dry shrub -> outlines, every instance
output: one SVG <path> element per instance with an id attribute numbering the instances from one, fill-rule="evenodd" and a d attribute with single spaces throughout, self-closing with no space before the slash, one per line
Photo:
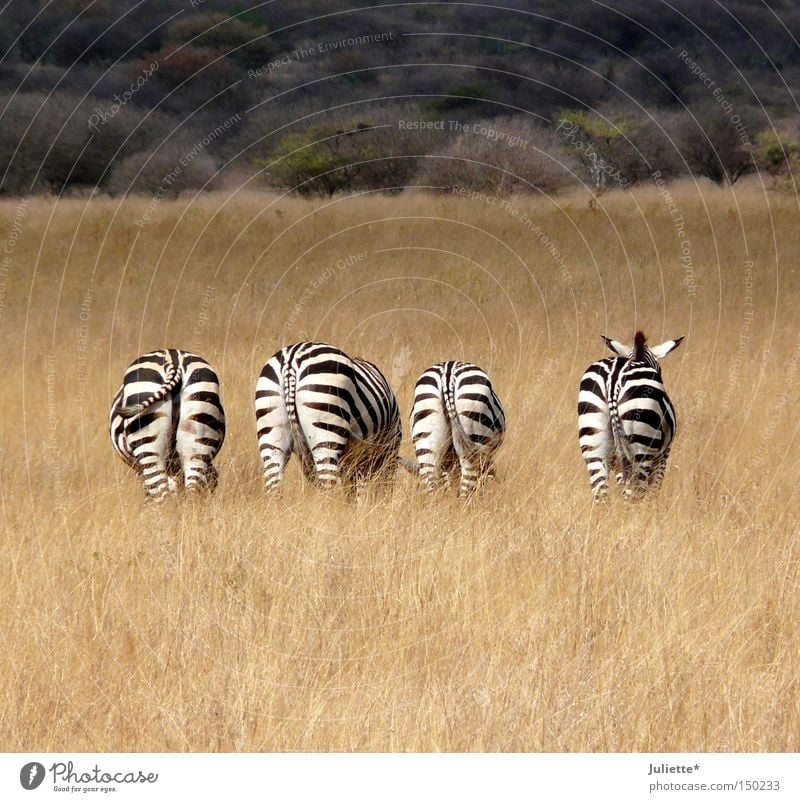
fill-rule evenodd
<path id="1" fill-rule="evenodd" d="M 25 194 L 45 191 L 58 193 L 76 187 L 110 189 L 109 180 L 131 155 L 154 152 L 174 130 L 179 121 L 171 115 L 156 111 L 148 114 L 130 104 L 120 106 L 91 97 L 83 98 L 62 93 L 49 96 L 41 91 L 0 96 L 0 105 L 8 107 L 0 133 L 0 161 L 6 169 L 1 188 L 2 194 Z"/>
<path id="2" fill-rule="evenodd" d="M 217 164 L 213 158 L 204 151 L 196 152 L 199 146 L 185 141 L 166 143 L 156 151 L 141 151 L 123 159 L 113 171 L 108 187 L 111 194 L 157 194 L 162 197 L 175 197 L 184 191 L 204 189 L 213 190 L 220 186 Z"/>
<path id="3" fill-rule="evenodd" d="M 563 142 L 555 133 L 540 126 L 517 119 L 501 118 L 469 123 L 469 132 L 453 134 L 455 138 L 448 145 L 421 161 L 421 170 L 417 177 L 418 183 L 448 189 L 464 187 L 497 195 L 504 195 L 536 189 L 547 193 L 556 191 L 574 183 L 579 165 L 574 155 L 563 148 Z"/>
<path id="4" fill-rule="evenodd" d="M 263 168 L 266 181 L 272 187 L 283 190 L 293 190 L 302 195 L 332 195 L 338 192 L 372 190 L 397 191 L 412 183 L 418 171 L 419 161 L 431 147 L 431 138 L 428 134 L 405 136 L 398 130 L 396 121 L 389 127 L 383 128 L 373 119 L 338 120 L 313 126 L 300 133 L 290 134 L 282 138 L 265 159 L 257 161 L 257 165 Z"/>

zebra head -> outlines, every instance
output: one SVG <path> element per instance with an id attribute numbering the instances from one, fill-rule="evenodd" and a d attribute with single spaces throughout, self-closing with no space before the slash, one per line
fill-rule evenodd
<path id="1" fill-rule="evenodd" d="M 651 347 L 647 345 L 645 334 L 641 331 L 636 331 L 633 346 L 626 345 L 618 341 L 609 338 L 604 335 L 601 336 L 607 347 L 618 356 L 636 362 L 649 364 L 653 368 L 658 369 L 658 362 L 677 347 L 682 341 L 684 337 L 666 341 L 656 346 Z"/>

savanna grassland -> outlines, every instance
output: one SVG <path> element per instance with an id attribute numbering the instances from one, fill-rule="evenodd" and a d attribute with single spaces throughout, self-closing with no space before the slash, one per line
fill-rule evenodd
<path id="1" fill-rule="evenodd" d="M 5 253 L 0 331 L 4 354 L 0 475 L 3 544 L 0 565 L 0 747 L 6 751 L 519 750 L 542 751 L 800 751 L 800 516 L 797 400 L 800 396 L 798 205 L 792 194 L 767 192 L 755 178 L 728 190 L 689 182 L 672 186 L 673 208 L 652 186 L 604 195 L 593 209 L 583 195 L 475 199 L 452 194 L 346 195 L 328 202 L 243 193 L 171 200 L 93 198 L 4 200 L 0 206 Z M 414 380 L 426 366 L 443 358 L 466 358 L 488 370 L 505 407 L 510 429 L 498 459 L 498 481 L 466 505 L 448 495 L 426 500 L 409 476 L 399 476 L 393 495 L 353 503 L 306 487 L 292 463 L 282 497 L 268 500 L 262 490 L 253 412 L 254 384 L 262 364 L 280 345 L 311 338 L 329 341 L 384 368 L 407 417 Z M 144 505 L 140 485 L 113 453 L 106 430 L 107 407 L 127 364 L 140 352 L 167 345 L 198 351 L 219 370 L 228 419 L 219 490 L 206 504 L 182 501 L 154 510 Z M 661 497 L 641 504 L 593 506 L 577 440 L 575 405 L 580 374 L 603 351 L 600 333 L 628 341 L 639 326 L 656 342 L 686 334 L 683 345 L 664 362 L 664 377 L 678 412 L 678 434 Z"/>

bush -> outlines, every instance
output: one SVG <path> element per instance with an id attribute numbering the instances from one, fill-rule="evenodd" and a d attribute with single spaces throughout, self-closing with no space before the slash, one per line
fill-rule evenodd
<path id="1" fill-rule="evenodd" d="M 476 109 L 480 107 L 479 101 L 489 94 L 487 87 L 479 83 L 471 83 L 453 87 L 446 91 L 447 96 L 436 99 L 430 102 L 430 107 L 433 112 L 438 113 Z"/>
<path id="2" fill-rule="evenodd" d="M 112 63 L 137 42 L 123 23 L 114 24 L 114 18 L 96 17 L 72 22 L 66 32 L 52 43 L 50 51 L 54 63 L 67 67 L 77 63 L 86 63 L 99 62 Z"/>
<path id="3" fill-rule="evenodd" d="M 266 167 L 265 179 L 272 185 L 284 189 L 292 189 L 302 195 L 323 194 L 331 195 L 348 187 L 350 183 L 349 158 L 345 142 L 346 134 L 326 126 L 316 126 L 303 133 L 290 134 L 282 139 L 268 161 L 257 161 L 255 166 Z"/>
<path id="4" fill-rule="evenodd" d="M 93 184 L 99 178 L 110 155 L 103 146 L 105 137 L 95 140 L 87 123 L 89 112 L 77 97 L 64 94 L 20 93 L 0 100 L 7 109 L 0 131 L 0 163 L 7 166 L 0 190 L 5 194 L 21 194 L 40 191 L 62 191 L 71 184 Z"/>
<path id="5" fill-rule="evenodd" d="M 559 125 L 558 132 L 563 136 L 565 147 L 574 148 L 596 193 L 615 187 L 630 187 L 658 172 L 664 178 L 671 178 L 687 172 L 675 138 L 676 122 L 683 117 L 675 112 L 661 112 L 654 115 L 636 117 L 611 109 L 602 113 L 562 112 L 557 118 L 566 122 Z"/>
<path id="6" fill-rule="evenodd" d="M 125 158 L 115 168 L 108 184 L 109 191 L 114 194 L 145 194 L 161 197 L 176 197 L 183 192 L 203 188 L 210 190 L 218 188 L 220 184 L 217 166 L 213 158 L 204 151 L 191 157 L 193 145 L 185 141 L 166 144 L 154 153 L 150 151 L 141 151 Z"/>
<path id="7" fill-rule="evenodd" d="M 629 136 L 631 145 L 618 156 L 621 174 L 625 176 L 630 184 L 649 179 L 654 172 L 659 172 L 661 177 L 665 179 L 675 178 L 687 172 L 675 135 L 676 127 L 683 116 L 677 112 L 658 112 L 639 121 Z"/>
<path id="8" fill-rule="evenodd" d="M 269 62 L 277 49 L 274 43 L 267 37 L 268 29 L 264 26 L 239 17 L 232 17 L 225 13 L 209 11 L 182 17 L 168 26 L 166 34 L 168 43 L 177 46 L 188 45 L 196 49 L 203 49 L 217 51 L 230 56 L 239 64 L 246 68 L 257 68 Z"/>
<path id="9" fill-rule="evenodd" d="M 396 191 L 409 183 L 418 170 L 417 154 L 427 152 L 431 146 L 430 137 L 402 137 L 396 126 L 389 128 L 375 128 L 372 120 L 355 121 L 341 121 L 314 126 L 301 133 L 291 134 L 283 138 L 268 158 L 256 162 L 256 166 L 268 168 L 264 176 L 270 185 L 282 189 L 292 189 L 303 195 L 321 194 L 330 196 L 339 191 L 355 191 L 377 189 Z"/>
<path id="10" fill-rule="evenodd" d="M 800 167 L 800 139 L 791 131 L 781 131 L 775 128 L 771 128 L 756 134 L 754 146 L 754 154 L 758 167 L 778 179 L 797 174 Z"/>
<path id="11" fill-rule="evenodd" d="M 423 161 L 418 179 L 419 183 L 439 188 L 449 189 L 464 187 L 497 195 L 529 191 L 534 187 L 549 194 L 575 182 L 573 174 L 581 168 L 574 154 L 563 150 L 560 138 L 553 132 L 532 123 L 515 118 L 501 118 L 474 122 L 450 144 Z"/>
<path id="12" fill-rule="evenodd" d="M 739 178 L 755 169 L 751 153 L 750 138 L 760 125 L 755 110 L 745 107 L 729 116 L 719 104 L 705 106 L 694 110 L 696 120 L 684 117 L 677 130 L 678 145 L 693 175 L 706 177 L 717 183 L 735 183 Z"/>
<path id="13" fill-rule="evenodd" d="M 607 187 L 615 185 L 625 187 L 631 184 L 630 165 L 632 147 L 630 138 L 636 127 L 636 123 L 626 115 L 603 115 L 578 111 L 563 111 L 559 114 L 557 131 L 564 136 L 565 146 L 574 149 L 576 154 L 583 163 L 596 193 L 602 193 Z"/>
<path id="14" fill-rule="evenodd" d="M 173 117 L 160 112 L 152 112 L 144 122 L 145 113 L 128 105 L 116 108 L 93 97 L 82 98 L 64 93 L 50 96 L 44 93 L 32 92 L 0 97 L 0 102 L 7 109 L 4 125 L 0 127 L 0 163 L 7 166 L 0 190 L 3 194 L 22 194 L 41 191 L 60 192 L 75 186 L 106 187 L 114 164 L 139 151 L 154 151 L 175 129 L 177 122 Z"/>
<path id="15" fill-rule="evenodd" d="M 173 89 L 185 83 L 196 82 L 201 83 L 205 95 L 214 95 L 232 84 L 235 79 L 233 66 L 223 55 L 222 50 L 198 49 L 188 45 L 179 49 L 174 46 L 167 46 L 155 53 L 147 55 L 137 63 L 138 71 L 143 73 L 153 62 L 159 66 L 154 78 L 169 89 Z"/>

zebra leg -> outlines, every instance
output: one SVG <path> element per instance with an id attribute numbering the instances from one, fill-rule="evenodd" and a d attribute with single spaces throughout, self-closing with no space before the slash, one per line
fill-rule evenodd
<path id="1" fill-rule="evenodd" d="M 584 457 L 587 469 L 589 473 L 590 484 L 595 502 L 599 503 L 607 498 L 609 490 L 608 486 L 609 468 L 606 458 L 602 456 L 585 454 Z M 618 474 L 618 481 L 621 481 L 621 474 Z"/>
<path id="2" fill-rule="evenodd" d="M 259 448 L 262 460 L 265 489 L 271 493 L 279 490 L 284 476 L 285 468 L 292 451 L 292 436 L 287 426 L 284 430 L 274 432 L 270 437 L 259 436 Z"/>
<path id="3" fill-rule="evenodd" d="M 448 443 L 441 460 L 439 471 L 440 480 L 446 491 L 449 491 L 458 483 L 460 487 L 461 473 L 461 461 L 452 443 Z"/>
<path id="4" fill-rule="evenodd" d="M 631 482 L 635 481 L 635 473 L 633 464 L 626 456 L 618 454 L 614 454 L 609 463 L 609 470 L 614 473 L 615 482 L 624 495 L 630 495 Z"/>
<path id="5" fill-rule="evenodd" d="M 212 470 L 211 461 L 216 449 L 203 441 L 207 439 L 203 426 L 191 420 L 185 420 L 180 423 L 176 439 L 176 450 L 178 454 L 183 475 L 185 489 L 189 492 L 196 492 L 213 489 L 210 474 Z"/>
<path id="6" fill-rule="evenodd" d="M 225 418 L 219 394 L 219 386 L 217 377 L 207 364 L 198 358 L 190 356 L 192 366 L 185 380 L 181 393 L 175 447 L 186 490 L 190 492 L 211 491 L 216 487 L 218 474 L 212 466 L 212 462 L 223 444 L 225 435 Z"/>
<path id="7" fill-rule="evenodd" d="M 453 434 L 453 448 L 458 458 L 458 463 L 460 470 L 460 476 L 459 497 L 463 498 L 473 493 L 477 486 L 481 473 L 481 455 L 472 443 L 467 442 L 463 435 Z"/>
<path id="8" fill-rule="evenodd" d="M 264 481 L 266 490 L 271 493 L 278 491 L 282 482 L 286 465 L 293 450 L 293 441 L 288 419 L 284 414 L 282 421 L 259 421 L 258 438 L 260 455 L 262 460 Z M 271 427 L 269 423 L 275 423 Z"/>
<path id="9" fill-rule="evenodd" d="M 128 438 L 134 457 L 142 478 L 147 499 L 161 504 L 168 495 L 176 489 L 177 484 L 169 474 L 169 468 L 171 445 L 171 416 L 168 402 L 155 412 L 149 412 L 131 421 Z"/>
<path id="10" fill-rule="evenodd" d="M 308 478 L 314 479 L 323 488 L 339 487 L 342 483 L 342 472 L 340 464 L 350 444 L 350 433 L 339 424 L 326 421 L 315 421 L 306 409 L 300 409 L 299 415 L 301 427 L 305 435 L 310 459 L 304 460 L 311 463 L 304 470 Z M 352 444 L 357 448 L 359 444 Z M 350 478 L 355 479 L 354 475 Z"/>
<path id="11" fill-rule="evenodd" d="M 647 490 L 648 484 L 652 471 L 652 461 L 649 455 L 642 455 L 636 454 L 633 465 L 626 471 L 623 469 L 626 474 L 624 482 L 624 497 L 626 501 L 640 500 L 645 494 Z"/>
<path id="12" fill-rule="evenodd" d="M 603 418 L 597 413 L 582 416 L 582 424 L 579 437 L 580 447 L 589 475 L 590 484 L 595 503 L 599 503 L 607 498 L 609 490 L 608 484 L 609 470 L 619 467 L 618 461 L 613 453 L 613 438 L 607 416 Z M 617 481 L 621 481 L 618 473 Z"/>
<path id="13" fill-rule="evenodd" d="M 351 438 L 348 419 L 338 406 L 320 400 L 320 393 L 313 389 L 300 388 L 297 392 L 295 408 L 298 425 L 303 437 L 302 442 L 295 444 L 295 450 L 300 459 L 303 472 L 307 480 L 314 482 L 323 488 L 336 487 L 342 484 L 342 467 L 357 467 L 355 458 L 360 446 L 358 441 Z M 347 466 L 339 465 L 346 456 Z M 349 391 L 355 397 L 355 389 L 351 386 Z"/>
<path id="14" fill-rule="evenodd" d="M 469 450 L 463 450 L 459 455 L 459 460 L 461 479 L 459 493 L 459 497 L 463 498 L 469 496 L 487 481 L 496 479 L 493 464 L 493 459 L 496 448 L 490 444 L 482 447 L 473 445 Z"/>
<path id="15" fill-rule="evenodd" d="M 157 504 L 163 503 L 168 495 L 173 494 L 177 486 L 175 480 L 168 476 L 164 465 L 155 460 L 143 466 L 142 473 L 147 499 Z"/>
<path id="16" fill-rule="evenodd" d="M 450 444 L 434 432 L 423 438 L 418 439 L 415 443 L 416 460 L 419 467 L 419 474 L 429 494 L 433 493 L 441 487 L 442 481 L 447 479 L 448 474 L 443 471 L 443 466 L 447 459 L 447 454 Z"/>
<path id="17" fill-rule="evenodd" d="M 667 448 L 657 459 L 654 463 L 652 473 L 650 477 L 650 486 L 656 495 L 659 491 L 664 478 L 669 454 L 669 448 Z"/>
<path id="18" fill-rule="evenodd" d="M 324 488 L 339 487 L 342 483 L 340 464 L 344 450 L 337 442 L 324 441 L 311 448 L 317 482 Z M 357 483 L 356 475 L 352 478 Z"/>
<path id="19" fill-rule="evenodd" d="M 459 497 L 464 498 L 472 494 L 476 489 L 482 473 L 479 459 L 472 457 L 464 457 L 460 458 L 461 478 L 459 492 Z"/>

